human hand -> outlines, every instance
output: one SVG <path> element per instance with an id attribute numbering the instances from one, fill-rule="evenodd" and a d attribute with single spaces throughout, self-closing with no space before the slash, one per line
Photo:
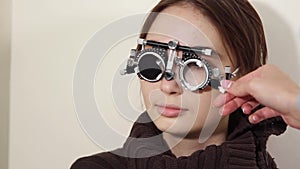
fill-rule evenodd
<path id="1" fill-rule="evenodd" d="M 263 120 L 273 117 L 278 116 L 282 116 L 286 123 L 292 127 L 300 129 L 300 111 L 297 105 L 298 96 L 300 95 L 300 87 L 287 75 L 274 65 L 265 65 L 248 74 L 234 82 L 232 81 L 222 81 L 222 86 L 226 89 L 227 93 L 226 94 L 222 94 L 215 99 L 214 104 L 217 107 L 222 107 L 221 115 L 228 115 L 235 110 L 240 107 L 242 108 L 245 114 L 250 114 L 255 107 L 260 104 L 266 106 L 249 116 L 249 121 L 252 123 L 257 123 Z"/>

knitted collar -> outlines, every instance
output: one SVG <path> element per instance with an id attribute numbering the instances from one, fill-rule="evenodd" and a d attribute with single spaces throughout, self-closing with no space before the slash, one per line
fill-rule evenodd
<path id="1" fill-rule="evenodd" d="M 243 114 L 241 110 L 238 110 L 230 115 L 227 140 L 219 146 L 213 145 L 208 146 L 205 150 L 199 150 L 188 156 L 176 158 L 174 154 L 170 151 L 162 137 L 158 137 L 154 140 L 132 139 L 133 138 L 147 138 L 160 135 L 161 131 L 157 129 L 153 122 L 145 123 L 139 123 L 139 121 L 151 121 L 147 113 L 143 113 L 135 123 L 131 131 L 130 136 L 125 143 L 123 148 L 115 151 L 116 154 L 121 154 L 126 155 L 130 154 L 136 157 L 146 157 L 144 158 L 128 158 L 128 168 L 135 169 L 140 169 L 144 168 L 151 169 L 178 169 L 184 168 L 193 169 L 238 169 L 250 169 L 271 168 L 268 158 L 269 156 L 266 150 L 266 144 L 268 137 L 272 134 L 278 135 L 282 133 L 286 130 L 286 125 L 280 117 L 270 119 L 255 125 L 249 124 L 247 116 Z M 167 150 L 162 153 L 157 153 L 162 151 Z"/>

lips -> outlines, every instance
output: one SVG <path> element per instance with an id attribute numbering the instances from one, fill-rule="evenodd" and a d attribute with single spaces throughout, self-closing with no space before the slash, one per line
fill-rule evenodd
<path id="1" fill-rule="evenodd" d="M 177 117 L 182 113 L 188 110 L 189 109 L 179 107 L 175 105 L 156 105 L 159 113 L 163 116 L 171 118 L 173 117 Z"/>

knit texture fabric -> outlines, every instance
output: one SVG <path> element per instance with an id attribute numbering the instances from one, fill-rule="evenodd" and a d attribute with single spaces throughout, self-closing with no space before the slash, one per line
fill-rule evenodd
<path id="1" fill-rule="evenodd" d="M 205 150 L 198 150 L 191 155 L 177 158 L 168 148 L 162 137 L 157 137 L 155 141 L 151 140 L 131 139 L 132 138 L 147 138 L 155 136 L 161 136 L 161 131 L 157 129 L 153 122 L 145 123 L 139 123 L 139 121 L 145 121 L 150 119 L 147 113 L 143 113 L 134 124 L 129 136 L 123 147 L 114 151 L 101 153 L 78 159 L 71 167 L 71 169 L 277 169 L 276 165 L 273 159 L 266 150 L 266 144 L 270 135 L 281 135 L 286 129 L 286 125 L 281 117 L 272 118 L 255 125 L 248 123 L 248 116 L 243 114 L 240 109 L 230 115 L 227 140 L 219 146 L 213 145 L 208 146 Z M 125 156 L 135 154 L 135 157 L 146 157 L 144 158 L 132 158 L 128 157 Z M 162 150 L 167 150 L 162 153 L 161 154 Z"/>

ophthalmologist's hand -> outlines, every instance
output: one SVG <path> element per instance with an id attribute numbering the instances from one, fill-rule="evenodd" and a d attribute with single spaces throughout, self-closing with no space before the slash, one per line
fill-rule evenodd
<path id="1" fill-rule="evenodd" d="M 257 111 L 249 116 L 249 121 L 255 124 L 260 122 L 266 119 L 277 116 L 281 116 L 288 125 L 295 128 L 300 129 L 300 110 L 299 104 L 300 90 L 300 86 L 295 83 L 289 76 L 284 73 L 277 67 L 273 65 L 265 65 L 235 81 L 221 81 L 222 86 L 226 89 L 227 93 L 226 94 L 222 94 L 215 99 L 214 104 L 217 107 L 222 107 L 221 115 L 228 115 L 235 110 L 241 107 L 245 114 L 250 114 L 252 110 L 259 104 L 265 105 L 265 107 Z"/>

